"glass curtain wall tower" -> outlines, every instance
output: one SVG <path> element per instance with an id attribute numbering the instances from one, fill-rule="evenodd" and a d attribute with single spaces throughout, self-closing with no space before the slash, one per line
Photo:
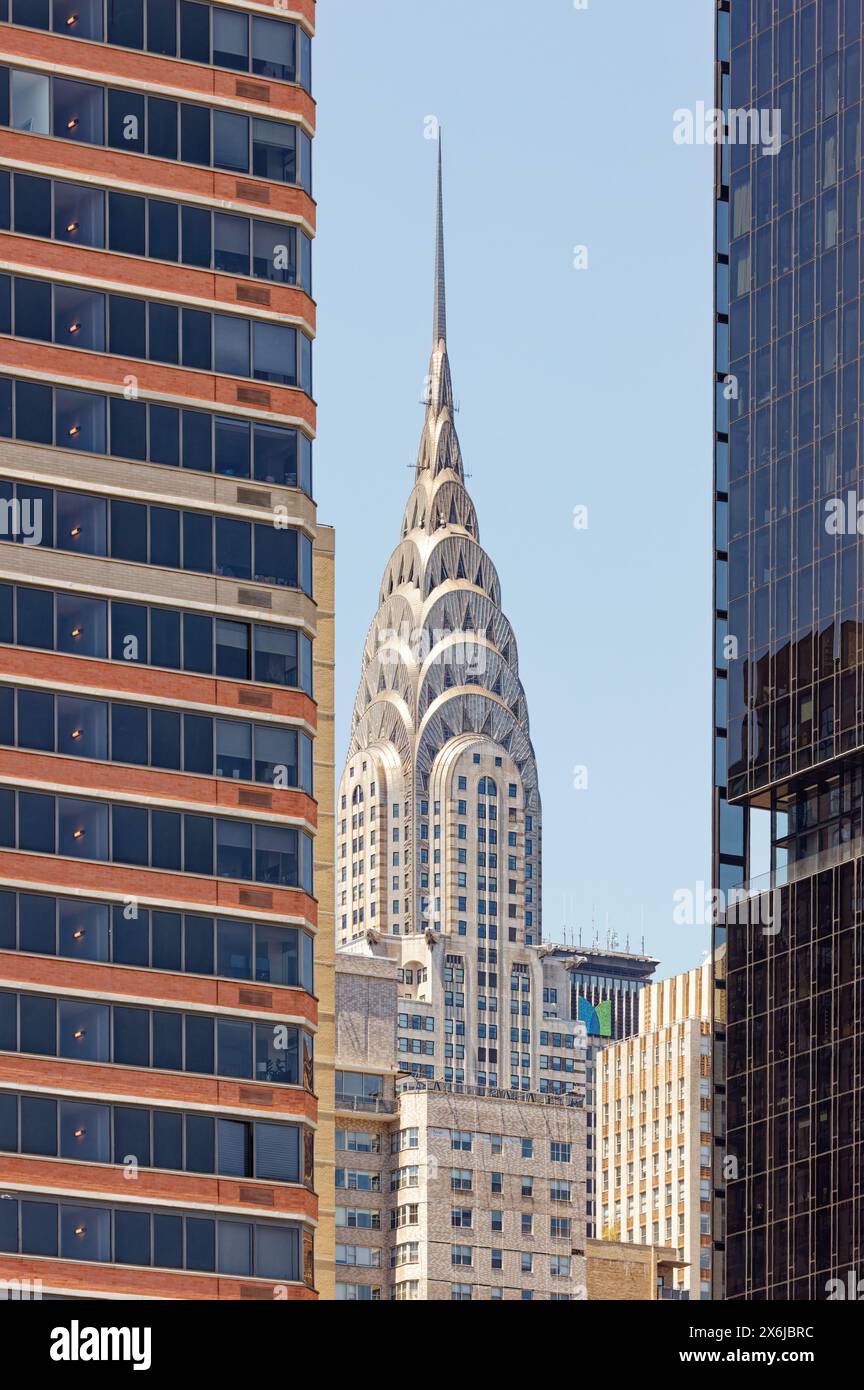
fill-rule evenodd
<path id="1" fill-rule="evenodd" d="M 715 1298 L 812 1300 L 828 1297 L 829 1281 L 863 1265 L 861 1112 L 864 1062 L 864 934 L 864 688 L 864 553 L 857 523 L 857 497 L 864 495 L 862 428 L 861 0 L 720 0 L 717 9 L 717 100 L 739 133 L 716 151 L 715 691 L 714 883 L 721 889 L 772 890 L 757 913 L 730 908 L 715 933 Z M 778 142 L 742 137 L 741 112 L 772 121 Z M 770 828 L 770 859 L 755 863 L 756 816 Z"/>

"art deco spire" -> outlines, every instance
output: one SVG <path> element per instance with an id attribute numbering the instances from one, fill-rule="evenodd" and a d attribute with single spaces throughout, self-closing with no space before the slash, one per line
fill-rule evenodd
<path id="1" fill-rule="evenodd" d="M 472 741 L 498 747 L 522 782 L 525 809 L 534 817 L 533 851 L 538 862 L 540 805 L 526 699 L 519 677 L 516 640 L 502 609 L 499 579 L 492 561 L 481 545 L 475 508 L 466 488 L 461 451 L 454 423 L 454 406 L 446 338 L 442 160 L 439 148 L 437 187 L 433 345 L 425 394 L 426 410 L 417 461 L 415 484 L 405 510 L 400 540 L 387 565 L 379 594 L 379 608 L 367 637 L 353 719 L 350 758 L 360 749 L 375 750 L 391 767 L 391 802 L 416 806 L 447 747 Z M 415 920 L 425 917 L 416 888 Z M 535 884 L 539 878 L 539 862 L 534 863 Z"/>
<path id="2" fill-rule="evenodd" d="M 451 375 L 446 340 L 447 335 L 443 203 L 443 160 L 440 131 L 439 133 L 436 220 L 435 275 L 433 321 L 433 344 L 425 391 L 427 410 L 418 456 L 417 478 L 428 469 L 435 476 L 445 467 L 450 468 L 461 480 L 464 476 L 460 449 L 453 422 L 454 405 Z"/>
<path id="3" fill-rule="evenodd" d="M 446 342 L 447 331 L 446 320 L 446 294 L 443 209 L 443 155 L 442 136 L 439 132 L 436 232 L 435 284 L 433 328 L 433 349 L 438 347 L 442 341 Z"/>

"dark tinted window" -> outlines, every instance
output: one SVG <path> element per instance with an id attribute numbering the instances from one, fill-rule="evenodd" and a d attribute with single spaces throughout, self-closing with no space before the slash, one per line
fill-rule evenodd
<path id="1" fill-rule="evenodd" d="M 15 230 L 20 234 L 44 237 L 51 237 L 51 195 L 50 180 L 21 174 L 14 174 L 15 215 Z"/>
<path id="2" fill-rule="evenodd" d="M 156 1168 L 183 1169 L 183 1127 L 182 1116 L 174 1112 L 164 1112 L 156 1111 L 153 1118 L 154 1152 L 153 1162 Z"/>

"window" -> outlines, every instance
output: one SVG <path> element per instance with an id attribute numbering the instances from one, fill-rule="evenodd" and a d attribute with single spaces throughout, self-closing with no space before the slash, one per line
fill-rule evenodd
<path id="1" fill-rule="evenodd" d="M 473 1188 L 473 1175 L 471 1170 L 455 1168 L 451 1170 L 451 1190 L 470 1192 Z"/>
<path id="2" fill-rule="evenodd" d="M 367 1109 L 373 1111 L 377 1109 L 377 1101 L 384 1098 L 384 1075 L 341 1071 L 336 1071 L 336 1101 L 352 1101 L 352 1108 L 359 1110 Z"/>
<path id="3" fill-rule="evenodd" d="M 453 1208 L 451 1212 L 451 1225 L 455 1228 L 465 1228 L 470 1229 L 472 1225 L 473 1214 L 471 1209 L 465 1208 Z"/>
<path id="4" fill-rule="evenodd" d="M 115 927 L 109 938 L 109 905 L 42 895 L 23 895 L 0 890 L 0 918 L 6 924 L 2 936 L 8 949 L 35 950 L 81 960 L 107 961 L 140 967 L 201 974 L 220 974 L 229 978 L 252 979 L 312 989 L 312 940 L 308 935 L 291 928 L 154 911 L 139 903 L 137 918 L 127 921 L 122 907 L 114 909 Z M 39 921 L 39 944 L 34 944 L 33 921 Z M 257 957 L 253 959 L 253 940 Z"/>
<path id="5" fill-rule="evenodd" d="M 361 1153 L 380 1153 L 380 1134 L 373 1132 L 336 1129 L 336 1149 Z"/>
<path id="6" fill-rule="evenodd" d="M 390 1230 L 400 1229 L 404 1227 L 417 1225 L 419 1221 L 419 1206 L 415 1203 L 400 1204 L 395 1211 L 391 1209 L 390 1218 Z"/>
<path id="7" fill-rule="evenodd" d="M 285 225 L 171 202 L 51 179 L 0 171 L 0 201 L 7 210 L 4 220 L 8 228 L 23 235 L 57 239 L 70 245 L 105 247 L 128 256 L 142 256 L 224 272 L 298 286 L 311 294 L 311 242 L 302 230 Z M 119 100 L 118 119 L 124 121 L 128 100 Z M 164 315 L 157 324 L 151 323 L 151 329 L 168 327 Z M 176 350 L 163 360 L 176 361 Z"/>
<path id="8" fill-rule="evenodd" d="M 337 1167 L 335 1171 L 335 1185 L 337 1189 L 342 1189 L 373 1192 L 380 1192 L 380 1176 L 377 1172 L 365 1170 L 347 1169 Z"/>
<path id="9" fill-rule="evenodd" d="M 351 1208 L 339 1206 L 336 1210 L 335 1224 L 337 1228 L 381 1230 L 381 1218 L 379 1212 L 361 1208 Z"/>
<path id="10" fill-rule="evenodd" d="M 381 1301 L 381 1291 L 380 1287 L 364 1284 L 336 1282 L 336 1301 Z"/>
<path id="11" fill-rule="evenodd" d="M 355 1245 L 337 1244 L 335 1261 L 338 1266 L 347 1266 L 371 1268 L 381 1268 L 381 1250 L 368 1247 Z"/>
<path id="12" fill-rule="evenodd" d="M 419 1291 L 420 1285 L 419 1280 L 404 1280 L 396 1283 L 394 1287 L 394 1297 L 395 1301 L 411 1301 L 419 1299 Z"/>
<path id="13" fill-rule="evenodd" d="M 102 0 L 15 0 L 12 15 L 14 23 L 78 38 L 118 46 L 244 72 L 252 72 L 272 80 L 298 83 L 308 92 L 310 84 L 310 39 L 301 27 L 286 20 L 252 16 L 197 1 L 183 0 L 179 6 L 172 0 L 145 0 L 109 0 L 105 26 Z"/>
<path id="14" fill-rule="evenodd" d="M 529 1252 L 522 1252 L 520 1255 L 520 1269 L 523 1274 L 531 1274 L 533 1271 L 533 1254 Z"/>
<path id="15" fill-rule="evenodd" d="M 410 1127 L 391 1134 L 391 1153 L 400 1152 L 404 1150 L 417 1149 L 419 1146 L 419 1130 L 415 1127 Z"/>
<path id="16" fill-rule="evenodd" d="M 10 1051 L 193 1073 L 239 1077 L 291 1085 L 312 1084 L 312 1038 L 293 1026 L 275 1030 L 268 1025 L 156 1010 L 3 992 L 1 1001 L 5 1010 Z M 256 1052 L 253 1067 L 252 1041 Z"/>
<path id="17" fill-rule="evenodd" d="M 10 93 L 11 115 L 9 123 L 13 129 L 46 135 L 50 133 L 50 78 L 33 73 L 13 70 L 11 74 Z"/>
<path id="18" fill-rule="evenodd" d="M 451 1301 L 472 1301 L 472 1286 L 469 1284 L 460 1283 L 451 1285 Z"/>
<path id="19" fill-rule="evenodd" d="M 189 1212 L 140 1209 L 92 1202 L 52 1201 L 40 1198 L 4 1202 L 4 1246 L 10 1253 L 35 1254 L 82 1262 L 121 1263 L 230 1274 L 245 1274 L 265 1280 L 300 1281 L 300 1227 L 254 1221 L 216 1220 Z"/>
<path id="20" fill-rule="evenodd" d="M 390 1267 L 395 1268 L 419 1262 L 419 1242 L 413 1241 L 411 1242 L 400 1242 L 390 1251 Z"/>
<path id="21" fill-rule="evenodd" d="M 141 94 L 61 77 L 50 77 L 13 69 L 10 74 L 10 109 L 7 119 L 13 129 L 84 143 L 172 160 L 181 157 L 185 162 L 249 172 L 250 166 L 257 177 L 298 184 L 311 194 L 311 141 L 304 131 L 286 121 L 254 118 L 213 110 L 206 106 L 151 96 Z M 226 114 L 232 117 L 230 125 L 225 122 Z"/>
<path id="22" fill-rule="evenodd" d="M 214 631 L 211 620 L 203 616 L 114 600 L 110 606 L 111 653 L 108 649 L 108 605 L 102 600 L 0 584 L 0 621 L 5 611 L 7 639 L 22 646 L 208 674 L 217 674 L 237 680 L 250 680 L 300 688 L 312 693 L 311 641 L 302 634 L 281 628 L 218 620 Z"/>
<path id="23" fill-rule="evenodd" d="M 571 1163 L 571 1144 L 553 1140 L 550 1144 L 550 1161 L 554 1162 Z"/>
<path id="24" fill-rule="evenodd" d="M 214 837 L 219 856 L 217 868 L 227 876 L 253 878 L 252 860 L 245 858 L 243 832 L 254 832 L 254 879 L 311 890 L 311 839 L 295 831 L 248 825 L 208 817 L 66 797 L 20 792 L 19 796 L 17 848 L 59 853 L 65 857 L 107 862 L 141 864 L 208 875 L 214 870 Z M 180 833 L 184 840 L 181 862 Z"/>
<path id="25" fill-rule="evenodd" d="M 419 1168 L 415 1165 L 408 1166 L 399 1168 L 392 1172 L 390 1178 L 390 1191 L 396 1191 L 419 1186 Z"/>

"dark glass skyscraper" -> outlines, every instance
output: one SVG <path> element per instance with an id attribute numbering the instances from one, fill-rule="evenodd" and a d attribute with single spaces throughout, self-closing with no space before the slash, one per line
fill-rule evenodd
<path id="1" fill-rule="evenodd" d="M 715 885 L 777 890 L 758 923 L 718 925 L 715 942 L 715 1298 L 824 1300 L 831 1280 L 864 1268 L 862 1110 L 864 1074 L 864 548 L 856 525 L 858 496 L 864 497 L 862 435 L 861 0 L 719 0 L 717 7 L 717 98 L 733 136 L 716 150 L 715 656 Z M 770 862 L 756 864 L 754 826 L 759 815 L 770 830 Z"/>

